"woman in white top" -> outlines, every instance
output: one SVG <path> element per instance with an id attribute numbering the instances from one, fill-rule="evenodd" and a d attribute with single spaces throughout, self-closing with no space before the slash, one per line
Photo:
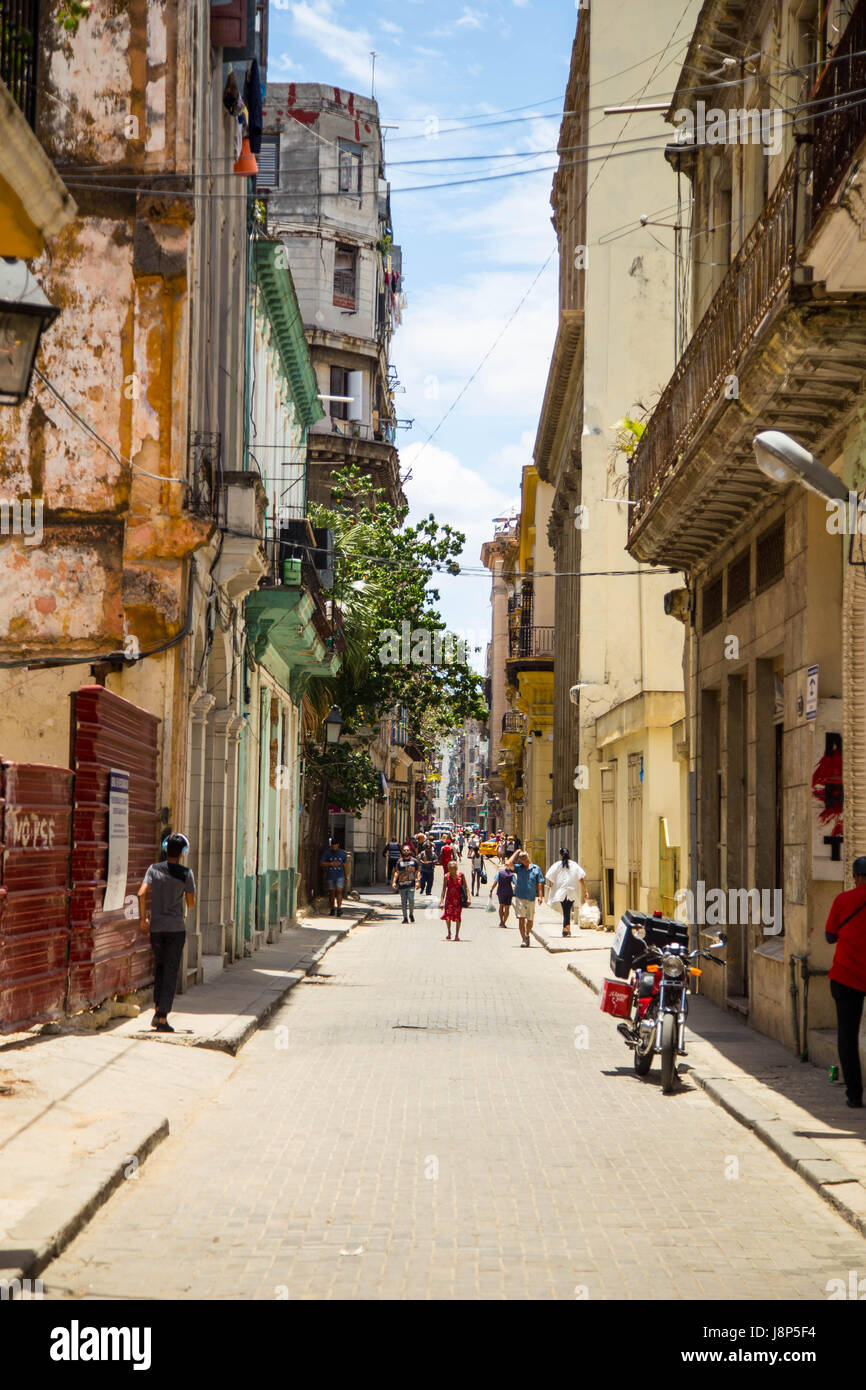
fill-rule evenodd
<path id="1" fill-rule="evenodd" d="M 575 861 L 570 859 L 567 848 L 560 848 L 560 859 L 549 868 L 545 876 L 549 886 L 548 904 L 561 903 L 563 915 L 563 937 L 571 937 L 571 915 L 577 892 L 582 885 L 584 901 L 589 901 L 585 870 Z"/>

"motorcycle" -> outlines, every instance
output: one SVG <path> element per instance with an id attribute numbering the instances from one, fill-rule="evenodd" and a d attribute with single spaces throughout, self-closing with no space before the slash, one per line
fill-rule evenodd
<path id="1" fill-rule="evenodd" d="M 601 1008 L 625 1017 L 617 1026 L 627 1045 L 633 1049 L 635 1073 L 641 1076 L 647 1076 L 657 1053 L 661 1060 L 662 1092 L 667 1094 L 674 1090 L 677 1077 L 677 1057 L 686 1056 L 685 1035 L 689 996 L 689 980 L 699 977 L 703 972 L 694 963 L 699 957 L 723 964 L 712 952 L 724 948 L 726 942 L 723 936 L 707 950 L 689 950 L 685 941 L 675 937 L 685 935 L 683 925 L 660 917 L 647 918 L 642 914 L 626 913 L 610 957 L 618 975 L 629 974 L 628 983 L 624 986 L 617 981 L 607 981 Z M 648 931 L 656 940 L 647 939 Z"/>

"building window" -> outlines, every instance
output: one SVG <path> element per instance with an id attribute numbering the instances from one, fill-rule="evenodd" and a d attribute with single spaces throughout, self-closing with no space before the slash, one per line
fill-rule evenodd
<path id="1" fill-rule="evenodd" d="M 345 140 L 339 140 L 338 146 L 339 192 L 343 193 L 360 195 L 362 191 L 363 154 L 361 145 Z"/>
<path id="2" fill-rule="evenodd" d="M 759 591 L 778 581 L 784 574 L 785 528 L 784 518 L 758 538 L 756 549 L 756 584 Z"/>
<path id="3" fill-rule="evenodd" d="M 729 565 L 727 575 L 727 611 L 729 615 L 748 602 L 751 590 L 751 549 L 747 549 Z"/>
<path id="4" fill-rule="evenodd" d="M 279 187 L 279 162 L 280 140 L 279 133 L 271 135 L 262 135 L 260 152 L 256 156 L 258 167 L 258 172 L 256 176 L 256 189 Z"/>
<path id="5" fill-rule="evenodd" d="M 711 583 L 703 586 L 702 593 L 702 631 L 707 632 L 718 624 L 722 617 L 722 576 L 720 575 Z"/>
<path id="6" fill-rule="evenodd" d="M 356 248 L 338 244 L 335 249 L 333 300 L 334 305 L 345 309 L 354 310 L 356 306 L 356 289 L 357 255 Z"/>
<path id="7" fill-rule="evenodd" d="M 350 393 L 348 387 L 348 371 L 342 367 L 332 366 L 330 370 L 330 397 L 348 397 Z M 332 399 L 329 403 L 329 412 L 332 418 L 348 420 L 348 401 Z"/>

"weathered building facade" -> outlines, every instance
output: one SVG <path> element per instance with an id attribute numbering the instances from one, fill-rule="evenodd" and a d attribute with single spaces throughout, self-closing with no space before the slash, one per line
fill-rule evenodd
<path id="1" fill-rule="evenodd" d="M 283 246 L 262 234 L 248 171 L 233 169 L 240 142 L 238 89 L 266 76 L 266 6 L 164 2 L 137 11 L 119 7 L 90 12 L 71 33 L 44 14 L 38 24 L 38 82 L 29 98 L 43 153 L 28 155 L 42 182 L 33 190 L 30 241 L 16 250 L 34 255 L 31 271 L 60 313 L 60 330 L 45 334 L 30 395 L 18 408 L 0 411 L 0 467 L 5 495 L 38 503 L 39 534 L 3 533 L 0 548 L 0 757 L 12 763 L 41 763 L 70 780 L 72 947 L 119 925 L 105 909 L 109 772 L 127 772 L 132 790 L 128 895 L 171 829 L 186 833 L 199 893 L 188 921 L 181 987 L 249 951 L 293 916 L 296 899 L 300 746 L 305 684 L 313 674 L 333 675 L 339 664 L 339 616 L 323 598 L 323 546 L 306 520 L 306 433 L 323 413 Z M 99 987 L 119 988 L 120 965 Z"/>
<path id="2" fill-rule="evenodd" d="M 625 201 L 639 212 L 676 199 L 675 179 L 662 192 L 659 171 L 639 143 L 659 134 L 660 116 L 642 111 L 598 117 L 597 108 L 626 104 L 656 76 L 658 50 L 690 32 L 689 11 L 670 0 L 642 9 L 640 26 L 632 23 L 632 8 L 621 3 L 580 7 L 559 141 L 560 159 L 551 199 L 559 248 L 560 288 L 559 320 L 533 456 L 538 476 L 554 490 L 548 533 L 556 570 L 552 794 L 546 849 L 549 863 L 564 844 L 582 864 L 608 924 L 626 908 L 655 909 L 670 886 L 670 848 L 680 843 L 678 744 L 682 742 L 682 633 L 660 610 L 666 583 L 627 556 L 627 456 L 623 452 L 622 421 L 641 414 L 661 386 L 674 335 L 674 258 L 650 227 L 627 223 Z M 621 137 L 630 143 L 615 158 L 584 161 L 573 156 L 583 144 Z"/>
<path id="3" fill-rule="evenodd" d="M 397 504 L 402 498 L 396 442 L 395 375 L 389 363 L 389 346 L 395 324 L 399 322 L 403 295 L 401 251 L 393 242 L 388 182 L 385 178 L 378 108 L 376 101 L 321 84 L 269 84 L 264 112 L 263 161 L 256 189 L 267 203 L 269 226 L 286 247 L 325 412 L 324 418 L 310 430 L 308 449 L 311 497 L 326 503 L 329 497 L 328 481 L 333 471 L 354 463 Z"/>
<path id="4" fill-rule="evenodd" d="M 690 110 L 694 134 L 670 153 L 691 181 L 694 204 L 691 274 L 692 333 L 631 462 L 629 549 L 640 561 L 682 569 L 686 584 L 667 604 L 685 622 L 691 829 L 688 883 L 696 895 L 721 889 L 727 910 L 694 924 L 701 940 L 727 932 L 726 969 L 706 972 L 702 983 L 715 1000 L 803 1054 L 817 1044 L 806 1026 L 820 1030 L 832 1020 L 823 925 L 834 893 L 850 883 L 850 862 L 863 848 L 866 821 L 860 764 L 865 738 L 863 544 L 827 502 L 793 480 L 775 484 L 756 466 L 753 437 L 764 428 L 783 431 L 814 452 L 856 494 L 864 480 L 863 390 L 866 379 L 866 267 L 862 247 L 864 216 L 858 176 L 866 135 L 857 64 L 866 44 L 866 5 L 707 2 L 701 10 L 668 117 Z M 721 145 L 707 142 L 696 104 L 699 96 L 721 109 L 729 127 L 746 133 Z M 715 89 L 709 48 L 730 56 L 735 84 Z"/>

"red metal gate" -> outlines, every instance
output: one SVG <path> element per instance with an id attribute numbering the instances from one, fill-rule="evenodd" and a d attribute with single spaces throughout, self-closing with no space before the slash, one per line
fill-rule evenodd
<path id="1" fill-rule="evenodd" d="M 96 1004 L 115 993 L 143 987 L 153 979 L 152 953 L 136 918 L 129 918 L 123 910 L 103 912 L 108 856 L 109 770 L 125 770 L 129 775 L 129 853 L 126 897 L 136 892 L 158 845 L 157 774 L 158 718 L 99 686 L 86 686 L 71 694 L 71 762 L 75 772 L 72 872 L 73 888 L 70 915 L 71 930 L 68 1010 L 72 1011 Z"/>
<path id="2" fill-rule="evenodd" d="M 68 927 L 72 772 L 66 768 L 4 761 L 0 765 L 0 935 L 0 1033 L 7 1033 L 63 1014 L 67 983 Z"/>

